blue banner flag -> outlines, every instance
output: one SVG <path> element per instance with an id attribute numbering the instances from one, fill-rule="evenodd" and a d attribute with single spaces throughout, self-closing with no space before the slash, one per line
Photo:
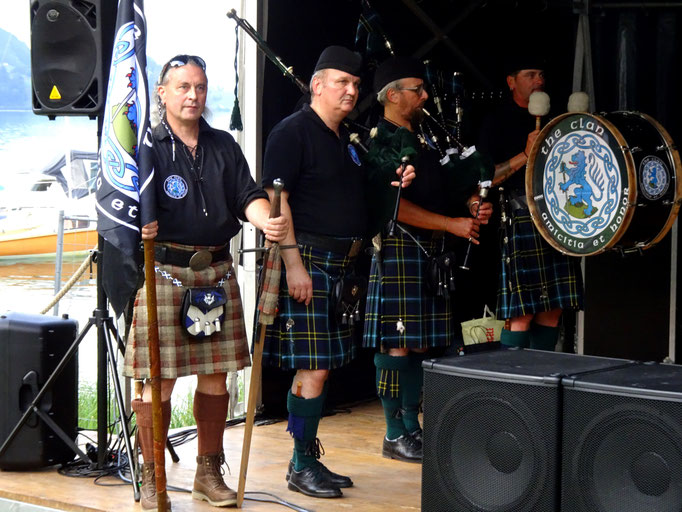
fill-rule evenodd
<path id="1" fill-rule="evenodd" d="M 106 241 L 103 254 L 103 284 L 105 293 L 118 316 L 122 312 L 136 288 L 141 227 L 155 220 L 155 197 L 153 179 L 152 136 L 149 118 L 149 92 L 146 71 L 146 22 L 143 9 L 143 0 L 119 0 L 111 63 L 101 137 L 96 197 L 98 216 L 98 231 Z"/>

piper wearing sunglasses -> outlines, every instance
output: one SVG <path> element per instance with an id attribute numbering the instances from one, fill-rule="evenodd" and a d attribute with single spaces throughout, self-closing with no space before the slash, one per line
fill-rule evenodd
<path id="1" fill-rule="evenodd" d="M 227 373 L 240 370 L 250 363 L 242 305 L 229 248 L 230 239 L 241 229 L 240 221 L 249 221 L 273 241 L 282 241 L 288 230 L 288 221 L 282 217 L 269 219 L 270 206 L 267 195 L 253 180 L 242 151 L 229 133 L 212 128 L 203 118 L 208 90 L 205 61 L 198 56 L 176 55 L 164 65 L 157 84 L 158 106 L 161 122 L 153 130 L 154 178 L 156 197 L 156 221 L 142 227 L 142 239 L 155 239 L 155 263 L 158 269 L 156 284 L 164 432 L 164 446 L 171 415 L 171 392 L 178 377 L 197 374 L 197 385 L 194 397 L 194 414 L 197 424 L 198 446 L 197 468 L 192 495 L 194 499 L 207 501 L 214 506 L 236 505 L 236 493 L 225 484 L 221 472 L 224 456 L 222 442 L 229 401 L 226 385 Z M 137 418 L 138 437 L 143 454 L 141 504 L 143 510 L 157 510 L 154 472 L 151 397 L 151 386 L 145 386 L 142 398 L 134 400 L 132 406 Z M 147 336 L 146 290 L 143 286 L 136 297 L 131 335 L 126 351 L 124 374 L 137 379 L 150 378 Z M 190 307 L 181 315 L 183 297 L 195 297 L 198 292 L 209 298 L 205 303 L 217 306 L 204 311 Z"/>

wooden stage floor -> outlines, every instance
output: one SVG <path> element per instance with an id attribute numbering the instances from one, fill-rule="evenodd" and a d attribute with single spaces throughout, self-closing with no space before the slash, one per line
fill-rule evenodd
<path id="1" fill-rule="evenodd" d="M 381 441 L 385 431 L 383 413 L 378 400 L 355 406 L 347 413 L 339 413 L 321 419 L 319 435 L 327 454 L 321 460 L 333 471 L 351 476 L 355 487 L 343 490 L 344 496 L 339 499 L 315 499 L 288 490 L 284 476 L 293 445 L 284 422 L 254 427 L 246 491 L 267 492 L 305 509 L 316 512 L 354 510 L 366 512 L 420 510 L 421 496 L 421 465 L 400 462 L 383 458 L 381 454 Z M 110 477 L 100 483 L 114 486 L 96 485 L 93 478 L 77 478 L 61 476 L 54 467 L 32 472 L 0 472 L 0 497 L 61 510 L 82 512 L 105 511 L 127 512 L 142 510 L 134 501 L 131 485 Z M 174 464 L 166 453 L 166 461 L 168 485 L 191 490 L 195 469 L 196 439 L 177 448 L 180 461 Z M 236 490 L 237 485 L 244 428 L 242 424 L 226 429 L 224 437 L 226 458 L 232 473 L 225 478 L 228 485 Z M 188 492 L 170 492 L 173 512 L 185 512 L 218 510 L 206 503 L 194 501 Z M 243 509 L 251 511 L 285 511 L 290 509 L 278 504 L 245 500 Z"/>

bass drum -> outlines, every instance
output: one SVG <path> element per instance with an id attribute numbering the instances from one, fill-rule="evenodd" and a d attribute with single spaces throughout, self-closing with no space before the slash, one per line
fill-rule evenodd
<path id="1" fill-rule="evenodd" d="M 529 207 L 534 223 L 547 242 L 561 252 L 573 256 L 595 255 L 611 249 L 627 252 L 637 252 L 653 246 L 667 234 L 677 216 L 682 189 L 679 173 L 682 167 L 679 155 L 669 134 L 656 120 L 645 114 L 637 112 L 616 112 L 606 114 L 570 113 L 559 116 L 548 123 L 538 136 L 529 156 L 526 179 L 526 190 Z"/>

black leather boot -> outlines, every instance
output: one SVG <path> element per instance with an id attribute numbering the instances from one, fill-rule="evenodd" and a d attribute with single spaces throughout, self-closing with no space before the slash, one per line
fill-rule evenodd
<path id="1" fill-rule="evenodd" d="M 318 461 L 320 467 L 319 469 L 331 484 L 337 487 L 342 488 L 348 488 L 353 486 L 353 483 L 350 477 L 338 474 L 331 471 L 323 464 Z M 293 469 L 294 465 L 293 461 L 290 461 L 287 471 L 286 478 L 287 482 L 290 478 L 290 476 Z"/>
<path id="2" fill-rule="evenodd" d="M 421 463 L 423 455 L 422 443 L 418 441 L 408 434 L 404 434 L 394 440 L 390 440 L 385 437 L 384 436 L 382 452 L 383 457 L 413 463 Z"/>
<path id="3" fill-rule="evenodd" d="M 343 495 L 339 487 L 332 485 L 320 469 L 321 465 L 316 464 L 312 466 L 305 467 L 300 471 L 296 471 L 293 467 L 289 477 L 288 488 L 293 491 L 300 492 L 306 495 L 319 498 L 337 498 Z"/>

